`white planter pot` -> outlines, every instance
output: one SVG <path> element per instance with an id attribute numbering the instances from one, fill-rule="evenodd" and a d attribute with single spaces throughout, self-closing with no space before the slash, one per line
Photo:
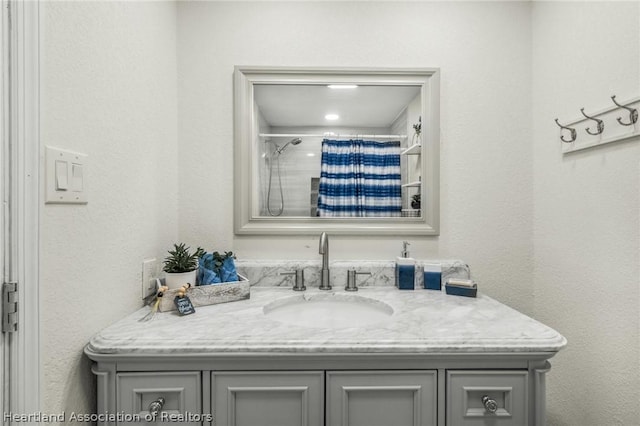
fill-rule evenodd
<path id="1" fill-rule="evenodd" d="M 166 273 L 165 281 L 165 285 L 169 287 L 169 289 L 177 289 L 185 284 L 189 283 L 193 286 L 197 285 L 196 284 L 196 276 L 197 270 L 193 270 L 193 271 L 181 273 Z"/>

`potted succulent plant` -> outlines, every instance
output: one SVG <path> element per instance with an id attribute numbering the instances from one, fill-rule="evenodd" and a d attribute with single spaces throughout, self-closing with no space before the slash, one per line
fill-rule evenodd
<path id="1" fill-rule="evenodd" d="M 194 285 L 196 284 L 196 275 L 198 267 L 198 259 L 204 254 L 204 250 L 199 247 L 192 254 L 189 248 L 183 243 L 178 244 L 174 244 L 174 249 L 168 251 L 169 255 L 165 258 L 163 270 L 166 272 L 165 284 L 171 289 L 176 289 L 187 283 Z"/>

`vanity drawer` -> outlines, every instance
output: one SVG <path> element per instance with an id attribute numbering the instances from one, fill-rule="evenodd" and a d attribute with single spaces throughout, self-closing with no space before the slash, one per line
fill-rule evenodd
<path id="1" fill-rule="evenodd" d="M 124 418 L 116 424 L 177 424 L 200 425 L 204 423 L 197 417 L 202 415 L 201 373 L 197 371 L 193 372 L 155 372 L 121 373 L 117 374 L 116 381 L 117 394 L 116 403 L 117 413 L 123 413 Z M 155 403 L 158 411 L 155 421 L 151 420 L 150 407 Z M 130 415 L 139 416 L 132 419 Z"/>
<path id="2" fill-rule="evenodd" d="M 450 426 L 528 426 L 528 372 L 524 370 L 450 370 L 447 371 L 446 424 Z"/>

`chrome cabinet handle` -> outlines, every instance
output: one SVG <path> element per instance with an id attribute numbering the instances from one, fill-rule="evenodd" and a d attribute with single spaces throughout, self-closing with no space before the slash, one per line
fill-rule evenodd
<path id="1" fill-rule="evenodd" d="M 155 418 L 156 418 L 159 412 L 161 412 L 163 407 L 165 403 L 165 399 L 162 397 L 158 397 L 155 401 L 151 402 L 148 408 L 149 414 Z"/>
<path id="2" fill-rule="evenodd" d="M 486 411 L 490 413 L 496 413 L 498 409 L 498 405 L 496 401 L 485 394 L 482 398 L 482 402 L 484 406 Z"/>

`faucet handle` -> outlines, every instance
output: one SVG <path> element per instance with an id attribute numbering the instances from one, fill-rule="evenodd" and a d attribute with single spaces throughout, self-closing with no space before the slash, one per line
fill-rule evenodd
<path id="1" fill-rule="evenodd" d="M 357 291 L 358 289 L 357 285 L 356 284 L 356 276 L 359 275 L 372 275 L 372 273 L 370 272 L 358 272 L 355 270 L 348 270 L 347 273 L 347 284 L 345 288 L 346 291 Z"/>
<path id="2" fill-rule="evenodd" d="M 302 291 L 306 290 L 306 288 L 304 284 L 304 270 L 302 269 L 297 269 L 293 271 L 291 271 L 281 272 L 280 275 L 293 275 L 295 276 L 294 281 L 294 285 L 292 289 L 295 291 Z"/>

